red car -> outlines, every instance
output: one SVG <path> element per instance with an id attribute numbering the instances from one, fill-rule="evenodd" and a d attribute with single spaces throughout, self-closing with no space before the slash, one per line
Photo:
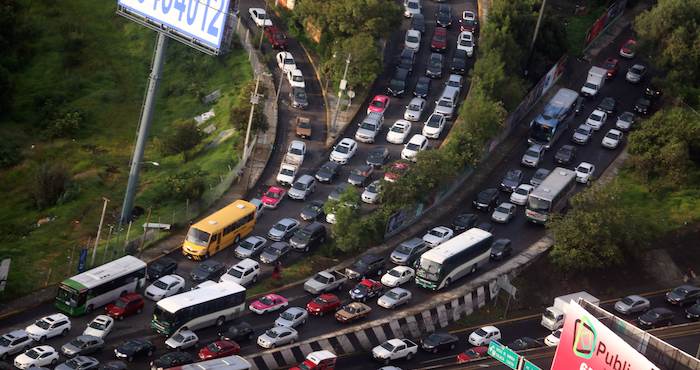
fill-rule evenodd
<path id="1" fill-rule="evenodd" d="M 471 32 L 475 35 L 478 31 L 478 21 L 474 12 L 470 11 L 463 11 L 461 20 L 460 21 L 460 32 L 467 31 Z"/>
<path id="2" fill-rule="evenodd" d="M 477 359 L 482 357 L 486 355 L 488 350 L 488 346 L 480 346 L 476 347 L 472 347 L 457 355 L 457 363 L 463 363 Z"/>
<path id="3" fill-rule="evenodd" d="M 275 186 L 270 186 L 267 191 L 263 195 L 261 200 L 264 206 L 268 208 L 277 208 L 282 200 L 286 194 L 286 190 L 283 188 Z"/>
<path id="4" fill-rule="evenodd" d="M 447 28 L 437 26 L 434 31 L 431 43 L 431 50 L 437 52 L 445 52 L 447 49 Z"/>
<path id="5" fill-rule="evenodd" d="M 264 33 L 270 43 L 274 49 L 286 50 L 287 46 L 287 37 L 285 33 L 275 26 L 264 27 Z"/>
<path id="6" fill-rule="evenodd" d="M 614 78 L 618 71 L 619 67 L 619 60 L 615 58 L 607 58 L 603 64 L 603 68 L 607 70 L 606 79 L 610 79 Z"/>
<path id="7" fill-rule="evenodd" d="M 409 164 L 405 162 L 394 162 L 389 169 L 385 172 L 384 179 L 385 180 L 390 182 L 394 182 L 398 180 L 409 168 Z"/>
<path id="8" fill-rule="evenodd" d="M 633 39 L 629 39 L 623 43 L 619 51 L 619 55 L 625 58 L 634 58 L 636 52 L 636 48 L 637 42 Z"/>
<path id="9" fill-rule="evenodd" d="M 372 101 L 367 109 L 367 115 L 371 112 L 384 113 L 388 106 L 390 102 L 390 98 L 385 95 L 376 95 Z"/>
<path id="10" fill-rule="evenodd" d="M 236 342 L 225 340 L 219 340 L 213 342 L 206 346 L 200 349 L 198 356 L 200 360 L 206 360 L 218 358 L 228 356 L 234 355 L 238 355 L 240 351 L 240 346 Z"/>
<path id="11" fill-rule="evenodd" d="M 108 304 L 105 308 L 106 313 L 111 317 L 120 320 L 125 317 L 140 313 L 144 306 L 144 301 L 141 295 L 137 293 L 129 293 L 120 297 L 113 303 Z"/>
<path id="12" fill-rule="evenodd" d="M 322 294 L 312 300 L 306 305 L 306 309 L 310 315 L 322 316 L 326 313 L 330 312 L 334 312 L 341 307 L 341 302 L 339 298 L 334 294 L 326 293 L 327 294 Z"/>

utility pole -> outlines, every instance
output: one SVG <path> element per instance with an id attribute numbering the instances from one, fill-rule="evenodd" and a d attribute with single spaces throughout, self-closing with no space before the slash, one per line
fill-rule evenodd
<path id="1" fill-rule="evenodd" d="M 336 136 L 336 126 L 341 100 L 342 95 L 347 86 L 347 81 L 346 79 L 349 66 L 351 60 L 351 56 L 352 55 L 348 54 L 342 80 L 340 82 L 338 94 L 338 100 L 336 105 L 334 114 L 331 125 L 331 136 L 334 137 Z"/>
<path id="2" fill-rule="evenodd" d="M 256 80 L 255 88 L 250 100 L 251 104 L 251 107 L 247 126 L 245 139 L 244 144 L 243 162 L 246 163 L 248 156 L 248 149 L 250 134 L 254 113 L 255 107 L 259 101 L 258 91 L 261 75 L 262 74 L 258 72 Z"/>
<path id="3" fill-rule="evenodd" d="M 100 236 L 103 224 L 107 206 L 109 200 L 110 199 L 103 197 L 103 202 L 104 200 L 102 212 L 98 228 L 97 235 L 95 241 L 91 258 L 91 262 L 90 266 L 94 266 L 96 255 L 98 245 L 100 240 Z"/>
<path id="4" fill-rule="evenodd" d="M 525 75 L 527 75 L 531 58 L 533 54 L 535 44 L 538 34 L 543 16 L 547 0 L 542 0 L 542 2 L 537 21 L 532 41 L 531 42 L 525 68 Z"/>
<path id="5" fill-rule="evenodd" d="M 164 63 L 168 37 L 164 32 L 158 32 L 158 37 L 154 53 L 148 87 L 141 115 L 138 135 L 131 164 L 126 192 L 123 203 L 121 215 L 119 221 L 119 229 L 125 223 L 129 222 L 133 206 L 135 194 L 138 184 L 140 167 L 143 160 L 143 156 L 155 106 L 156 97 L 161 77 L 162 67 Z"/>
<path id="6" fill-rule="evenodd" d="M 264 25 L 264 20 L 263 22 L 263 27 L 260 27 L 260 33 L 261 31 L 259 42 L 258 50 L 261 50 L 263 39 L 265 26 Z M 269 18 L 268 9 L 268 4 L 267 0 L 265 0 L 265 13 L 268 18 Z"/>

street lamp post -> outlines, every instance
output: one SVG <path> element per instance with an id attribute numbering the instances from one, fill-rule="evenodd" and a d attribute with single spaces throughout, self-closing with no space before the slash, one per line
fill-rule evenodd
<path id="1" fill-rule="evenodd" d="M 347 81 L 346 79 L 349 66 L 351 60 L 351 56 L 352 55 L 348 54 L 342 80 L 340 82 L 338 94 L 338 100 L 336 105 L 334 114 L 331 125 L 331 134 L 334 138 L 338 132 L 336 132 L 337 128 L 336 127 L 342 95 L 347 86 Z"/>
<path id="2" fill-rule="evenodd" d="M 260 95 L 259 96 L 258 91 L 261 75 L 264 73 L 258 73 L 256 80 L 255 88 L 250 100 L 251 104 L 251 108 L 249 116 L 244 144 L 243 162 L 246 163 L 248 156 L 249 149 L 248 148 L 252 123 L 254 114 L 255 106 L 259 103 Z"/>

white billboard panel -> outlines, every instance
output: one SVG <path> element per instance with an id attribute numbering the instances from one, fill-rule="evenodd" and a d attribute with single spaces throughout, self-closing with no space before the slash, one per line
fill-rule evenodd
<path id="1" fill-rule="evenodd" d="M 147 19 L 151 22 L 160 24 L 161 28 L 173 30 L 204 45 L 216 50 L 220 49 L 224 33 L 225 22 L 228 17 L 229 4 L 230 0 L 118 0 L 118 5 L 128 12 Z"/>

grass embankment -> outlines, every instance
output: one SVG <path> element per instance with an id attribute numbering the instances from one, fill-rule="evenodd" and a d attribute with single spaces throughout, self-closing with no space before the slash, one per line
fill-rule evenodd
<path id="1" fill-rule="evenodd" d="M 0 137 L 20 143 L 24 159 L 15 166 L 0 171 L 0 233 L 0 256 L 13 258 L 7 289 L 0 300 L 16 297 L 75 273 L 77 252 L 96 233 L 102 207 L 102 196 L 110 199 L 102 241 L 107 240 L 109 227 L 118 218 L 156 37 L 155 33 L 114 14 L 116 3 L 86 0 L 55 3 L 42 3 L 20 0 L 19 24 L 31 34 L 20 42 L 26 56 L 18 71 L 13 71 L 15 82 L 12 102 L 8 110 L 0 113 Z M 246 103 L 237 96 L 252 75 L 246 54 L 237 49 L 225 56 L 216 58 L 205 55 L 177 42 L 170 41 L 147 150 L 144 160 L 157 162 L 160 166 L 145 164 L 142 171 L 140 191 L 135 203 L 145 209 L 152 208 L 151 222 L 170 222 L 185 215 L 185 201 L 164 200 L 154 194 L 156 187 L 176 171 L 201 170 L 208 188 L 216 185 L 238 160 L 242 137 L 237 131 L 220 145 L 208 150 L 204 147 L 239 118 L 230 117 L 231 108 Z M 181 156 L 163 156 L 152 144 L 155 139 L 164 135 L 173 121 L 191 118 L 211 109 L 217 114 L 215 118 L 203 124 L 201 128 L 214 124 L 216 128 L 194 152 L 190 161 L 184 164 Z M 40 164 L 59 162 L 68 169 L 71 184 L 63 202 L 42 210 L 37 209 L 31 195 L 34 188 L 36 170 Z M 42 113 L 49 105 L 82 112 L 85 119 L 77 134 L 64 138 L 49 139 L 41 130 Z M 203 105 L 201 97 L 217 89 L 222 91 L 222 98 L 214 105 Z M 139 231 L 143 218 L 134 223 L 132 237 Z M 52 221 L 37 227 L 37 221 L 50 216 Z M 100 251 L 96 262 L 101 262 L 105 255 Z"/>
<path id="2" fill-rule="evenodd" d="M 606 7 L 601 5 L 590 8 L 582 14 L 578 15 L 573 15 L 566 17 L 565 22 L 567 45 L 567 49 L 571 55 L 576 56 L 580 55 L 584 48 L 584 44 L 586 35 L 591 26 L 600 15 L 605 11 Z"/>

